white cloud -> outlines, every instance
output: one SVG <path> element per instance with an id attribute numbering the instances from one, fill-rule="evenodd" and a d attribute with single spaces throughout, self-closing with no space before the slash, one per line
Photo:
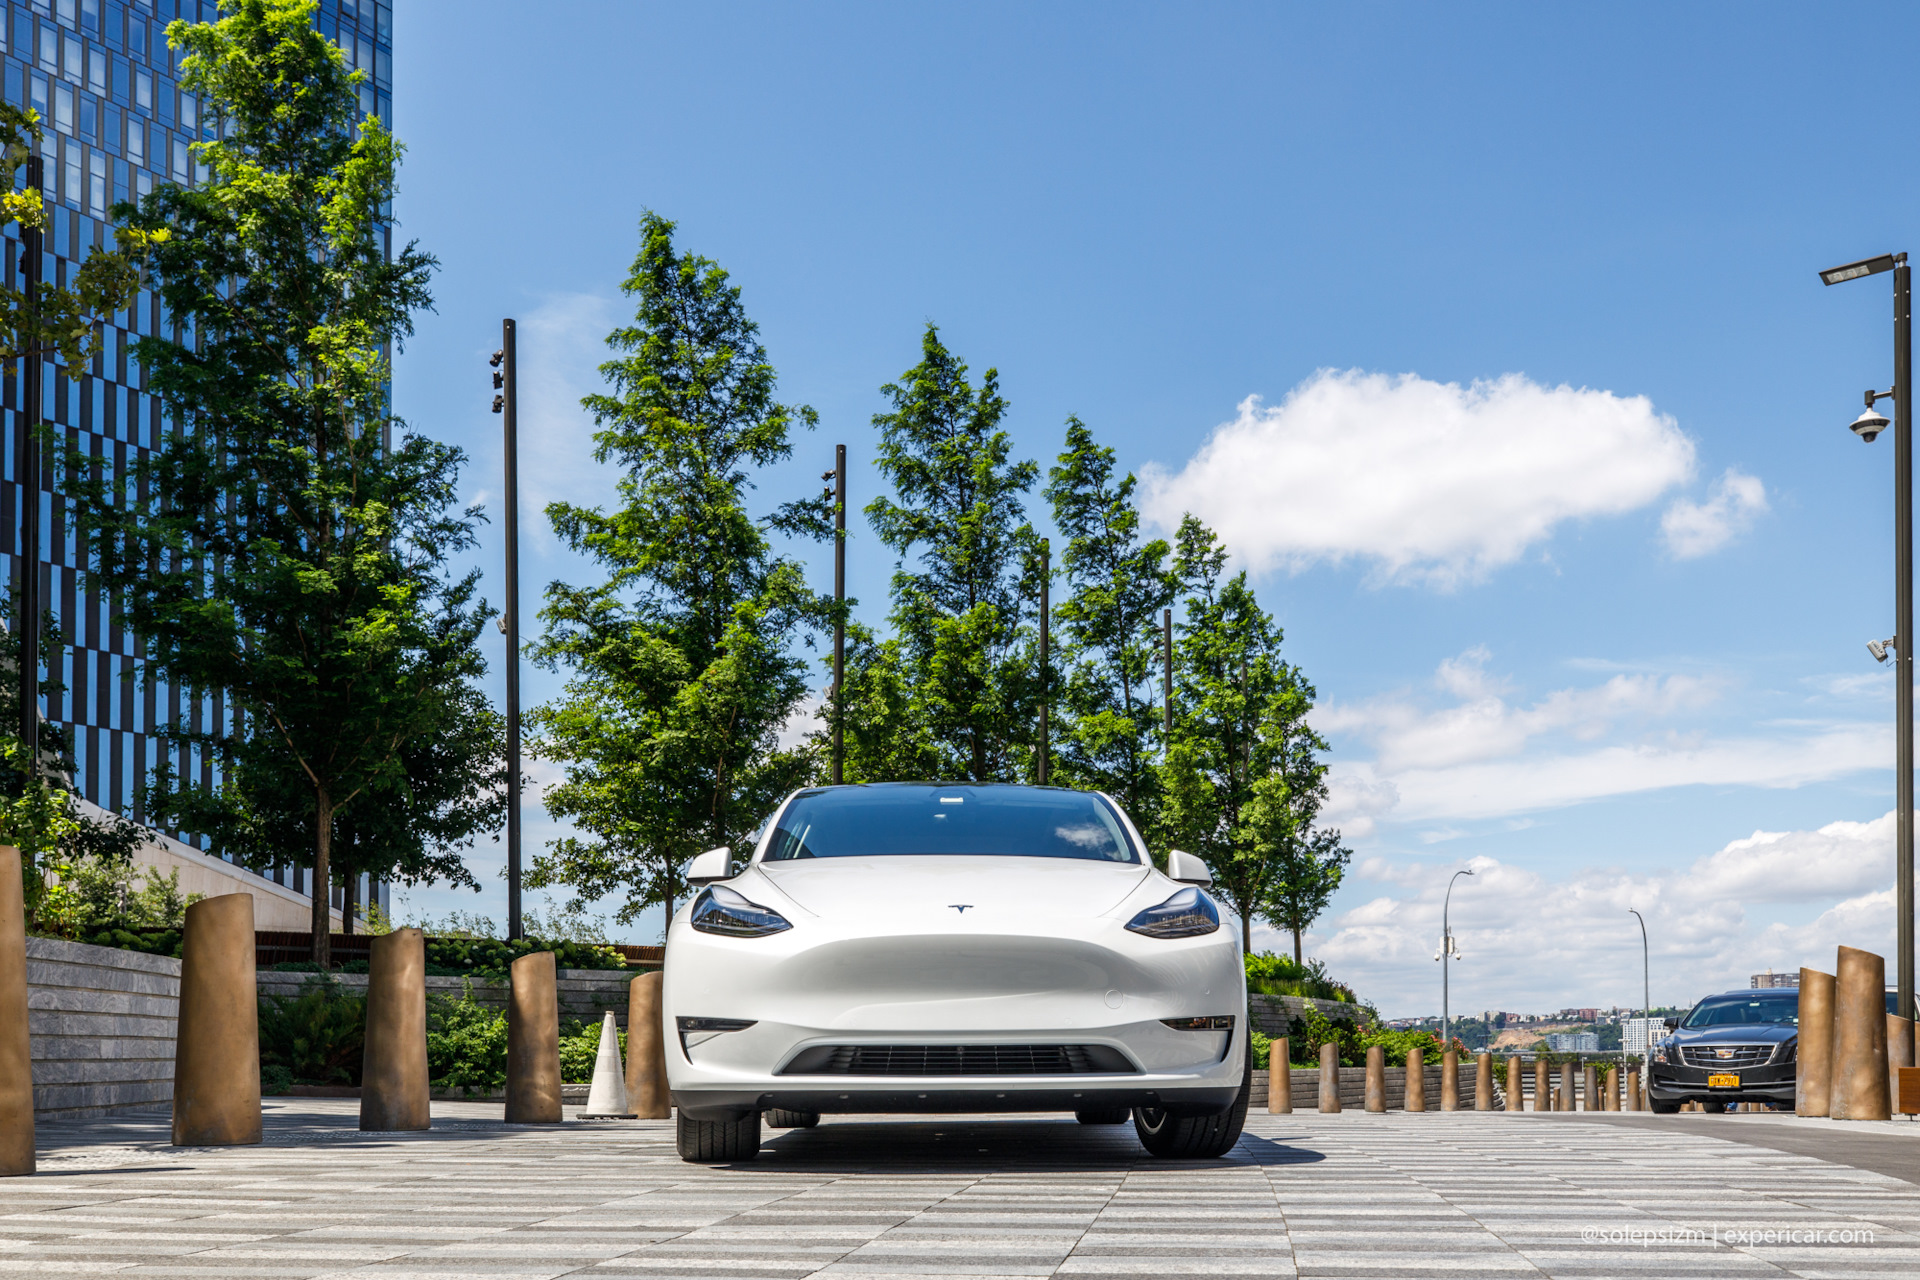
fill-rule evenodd
<path id="1" fill-rule="evenodd" d="M 1716 551 L 1750 528 L 1757 518 L 1769 509 L 1765 486 L 1758 478 L 1730 468 L 1714 483 L 1707 501 L 1702 504 L 1683 498 L 1677 499 L 1662 516 L 1662 530 L 1669 552 L 1678 559 L 1695 558 Z"/>
<path id="2" fill-rule="evenodd" d="M 1255 570 L 1368 560 L 1383 580 L 1453 585 L 1519 559 L 1564 521 L 1625 513 L 1645 506 L 1693 474 L 1695 446 L 1648 398 L 1567 386 L 1545 387 L 1517 373 L 1464 386 L 1403 375 L 1321 370 L 1272 408 L 1249 396 L 1177 474 L 1152 464 L 1143 470 L 1143 509 L 1152 521 L 1171 528 L 1186 511 L 1201 513 L 1238 557 Z"/>
<path id="3" fill-rule="evenodd" d="M 523 531 L 530 531 L 545 553 L 557 551 L 557 540 L 543 510 L 554 500 L 601 506 L 613 500 L 619 469 L 594 462 L 594 423 L 580 403 L 583 396 L 605 389 L 597 367 L 612 355 L 604 339 L 615 324 L 615 302 L 599 295 L 572 294 L 550 298 L 518 323 L 520 386 L 519 456 Z"/>
<path id="4" fill-rule="evenodd" d="M 1344 912 L 1309 937 L 1307 949 L 1391 1017 L 1439 1011 L 1439 968 L 1431 960 L 1440 934 L 1443 895 L 1454 871 L 1465 865 L 1477 873 L 1454 888 L 1450 915 L 1464 958 L 1453 974 L 1453 1008 L 1549 1012 L 1570 1004 L 1634 1007 L 1641 1001 L 1641 933 L 1627 909 L 1637 908 L 1647 920 L 1654 1000 L 1678 1004 L 1713 991 L 1745 986 L 1750 973 L 1810 966 L 1831 970 L 1835 946 L 1844 943 L 1888 955 L 1891 947 L 1894 814 L 1868 822 L 1836 822 L 1812 831 L 1757 832 L 1673 871 L 1652 875 L 1590 867 L 1557 879 L 1481 856 L 1464 863 L 1397 862 L 1376 856 L 1359 861 L 1352 878 L 1393 888 Z M 1754 922 L 1747 917 L 1750 905 L 1799 903 L 1818 912 L 1805 922 Z M 1290 950 L 1291 940 L 1265 931 L 1255 945 Z"/>
<path id="5" fill-rule="evenodd" d="M 1706 709 L 1723 694 L 1725 682 L 1717 676 L 1621 672 L 1596 685 L 1556 690 L 1527 704 L 1512 700 L 1507 682 L 1488 671 L 1490 652 L 1478 646 L 1439 664 L 1434 683 L 1454 704 L 1435 708 L 1408 692 L 1351 704 L 1329 703 L 1314 711 L 1313 722 L 1341 754 L 1329 774 L 1328 820 L 1355 837 L 1365 837 L 1382 820 L 1447 823 L 1536 812 L 1607 797 L 1691 785 L 1797 786 L 1885 765 L 1889 753 L 1884 724 L 1818 721 L 1771 725 L 1737 735 L 1686 734 L 1666 725 L 1673 717 Z M 1348 755 L 1356 742 L 1373 746 L 1371 761 Z"/>

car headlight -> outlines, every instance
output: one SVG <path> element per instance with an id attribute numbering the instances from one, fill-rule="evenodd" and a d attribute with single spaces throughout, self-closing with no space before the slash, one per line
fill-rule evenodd
<path id="1" fill-rule="evenodd" d="M 1141 911 L 1125 926 L 1128 930 L 1158 938 L 1178 938 L 1202 935 L 1217 931 L 1220 923 L 1218 911 L 1208 896 L 1195 887 L 1186 887 L 1156 906 Z"/>
<path id="2" fill-rule="evenodd" d="M 790 922 L 774 911 L 754 903 L 735 891 L 720 885 L 711 885 L 704 890 L 694 904 L 691 915 L 691 924 L 696 931 L 734 937 L 760 937 L 792 928 Z"/>
<path id="3" fill-rule="evenodd" d="M 1651 1061 L 1658 1063 L 1665 1064 L 1669 1062 L 1667 1042 L 1661 1042 L 1654 1047 L 1651 1053 Z"/>

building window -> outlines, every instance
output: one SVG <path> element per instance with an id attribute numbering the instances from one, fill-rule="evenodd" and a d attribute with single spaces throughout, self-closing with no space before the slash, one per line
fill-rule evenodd
<path id="1" fill-rule="evenodd" d="M 106 156 L 96 149 L 89 154 L 89 212 L 96 217 L 105 217 L 107 210 L 106 179 Z"/>
<path id="2" fill-rule="evenodd" d="M 43 25 L 39 28 L 38 55 L 40 65 L 50 72 L 57 72 L 58 38 L 55 30 L 51 27 Z"/>
<path id="3" fill-rule="evenodd" d="M 98 143 L 98 112 L 97 101 L 91 94 L 81 93 L 79 97 L 79 135 L 90 142 Z"/>
<path id="4" fill-rule="evenodd" d="M 146 131 L 145 125 L 138 121 L 131 121 L 126 131 L 126 155 L 136 166 L 145 167 L 146 157 L 145 135 Z"/>
<path id="5" fill-rule="evenodd" d="M 65 78 L 76 83 L 80 82 L 84 75 L 84 64 L 83 43 L 77 35 L 68 34 L 64 37 L 65 55 L 62 71 Z"/>
<path id="6" fill-rule="evenodd" d="M 151 73 L 143 68 L 137 68 L 134 73 L 134 105 L 140 109 L 151 111 L 153 107 L 153 79 Z"/>
<path id="7" fill-rule="evenodd" d="M 29 104 L 44 121 L 48 114 L 49 106 L 48 102 L 49 82 L 45 76 L 36 72 L 30 76 L 31 99 Z"/>
<path id="8" fill-rule="evenodd" d="M 170 175 L 175 182 L 185 184 L 189 179 L 187 142 L 183 139 L 175 138 L 172 142 L 172 163 Z"/>
<path id="9" fill-rule="evenodd" d="M 56 83 L 53 87 L 54 101 L 54 127 L 60 132 L 70 135 L 74 134 L 74 91 L 70 86 Z"/>
<path id="10" fill-rule="evenodd" d="M 104 50 L 92 47 L 88 52 L 88 88 L 96 94 L 104 95 L 108 92 L 107 71 L 107 56 Z"/>

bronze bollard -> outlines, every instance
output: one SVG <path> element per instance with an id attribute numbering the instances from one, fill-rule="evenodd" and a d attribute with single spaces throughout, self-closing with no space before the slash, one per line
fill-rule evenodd
<path id="1" fill-rule="evenodd" d="M 1836 981 L 1834 976 L 1808 968 L 1801 968 L 1798 992 L 1798 1035 L 1795 1112 L 1799 1116 L 1824 1117 L 1829 1114 L 1831 1085 L 1833 1077 L 1833 1036 Z"/>
<path id="2" fill-rule="evenodd" d="M 1459 1063 L 1458 1050 L 1449 1046 L 1443 1051 L 1441 1067 L 1441 1092 L 1440 1107 L 1443 1112 L 1458 1111 L 1460 1106 L 1459 1093 Z"/>
<path id="3" fill-rule="evenodd" d="M 1291 1091 L 1290 1047 L 1288 1037 L 1280 1037 L 1270 1040 L 1269 1084 L 1268 1113 L 1273 1114 L 1290 1114 L 1292 1110 Z"/>
<path id="4" fill-rule="evenodd" d="M 1366 1056 L 1364 1105 L 1366 1111 L 1372 1113 L 1384 1112 L 1387 1108 L 1384 1072 L 1384 1049 L 1377 1045 L 1369 1048 Z"/>
<path id="5" fill-rule="evenodd" d="M 1338 1113 L 1342 1110 L 1339 1093 L 1339 1066 L 1337 1046 L 1329 1040 L 1320 1046 L 1320 1072 L 1318 1110 L 1323 1113 Z"/>
<path id="6" fill-rule="evenodd" d="M 505 1122 L 521 1124 L 559 1123 L 563 1118 L 558 1042 L 558 1017 L 555 957 L 550 951 L 527 954 L 511 962 L 508 1014 L 508 1050 Z"/>
<path id="7" fill-rule="evenodd" d="M 1587 1063 L 1583 1065 L 1581 1085 L 1581 1105 L 1580 1109 L 1591 1112 L 1604 1109 L 1598 1098 L 1598 1089 L 1599 1076 L 1597 1064 Z"/>
<path id="8" fill-rule="evenodd" d="M 179 1146 L 257 1145 L 263 1136 L 258 1035 L 258 996 L 255 966 L 254 903 L 251 894 L 235 893 L 205 899 L 186 908 L 172 1103 L 172 1144 Z"/>
<path id="9" fill-rule="evenodd" d="M 1887 1014 L 1887 1053 L 1889 1068 L 1889 1100 L 1891 1113 L 1899 1115 L 1901 1094 L 1899 1087 L 1900 1069 L 1912 1066 L 1913 1026 L 1912 1022 L 1895 1014 Z"/>
<path id="10" fill-rule="evenodd" d="M 359 1128 L 364 1131 L 413 1131 L 430 1129 L 430 1092 L 427 1054 L 424 937 L 422 929 L 409 927 L 371 938 L 362 1087 Z"/>
<path id="11" fill-rule="evenodd" d="M 1424 1083 L 1424 1063 L 1422 1051 L 1417 1047 L 1408 1051 L 1403 1094 L 1403 1105 L 1405 1110 L 1410 1112 L 1426 1110 Z"/>
<path id="12" fill-rule="evenodd" d="M 626 1081 L 630 1109 L 639 1119 L 666 1119 L 672 1114 L 666 1071 L 665 1032 L 663 1022 L 662 991 L 663 975 L 659 970 L 635 977 L 629 987 L 628 1046 Z"/>
<path id="13" fill-rule="evenodd" d="M 17 847 L 0 847 L 0 1176 L 22 1176 L 36 1172 L 34 1113 L 31 1071 L 25 943 L 23 863 Z"/>
<path id="14" fill-rule="evenodd" d="M 1626 1070 L 1624 1110 L 1636 1112 L 1642 1110 L 1640 1091 L 1640 1069 L 1636 1066 L 1631 1066 Z"/>
<path id="15" fill-rule="evenodd" d="M 1492 1055 L 1488 1052 L 1481 1052 L 1476 1059 L 1474 1110 L 1479 1111 L 1493 1111 L 1493 1072 Z"/>
<path id="16" fill-rule="evenodd" d="M 1505 1108 L 1511 1112 L 1518 1112 L 1524 1110 L 1523 1074 L 1523 1065 L 1518 1055 L 1514 1054 L 1508 1057 L 1507 1064 L 1506 1099 Z"/>
<path id="17" fill-rule="evenodd" d="M 1559 1074 L 1559 1084 L 1557 1094 L 1559 1100 L 1555 1110 L 1573 1111 L 1575 1104 L 1574 1064 L 1570 1061 L 1561 1063 Z"/>
<path id="18" fill-rule="evenodd" d="M 1620 1111 L 1620 1071 L 1617 1065 L 1608 1067 L 1605 1078 L 1602 1099 L 1602 1106 L 1604 1110 L 1615 1112 Z"/>
<path id="19" fill-rule="evenodd" d="M 1534 1108 L 1536 1112 L 1551 1110 L 1551 1087 L 1549 1083 L 1549 1066 L 1544 1056 L 1536 1056 L 1534 1063 Z"/>
<path id="20" fill-rule="evenodd" d="M 1829 1113 L 1834 1119 L 1885 1120 L 1890 1118 L 1886 1036 L 1887 1030 L 1884 989 L 1885 964 L 1882 956 L 1845 946 L 1839 947 L 1834 1016 L 1834 1043 Z"/>

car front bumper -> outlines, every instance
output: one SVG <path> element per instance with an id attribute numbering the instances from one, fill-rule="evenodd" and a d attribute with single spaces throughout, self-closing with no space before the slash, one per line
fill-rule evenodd
<path id="1" fill-rule="evenodd" d="M 1761 1102 L 1792 1105 L 1795 1099 L 1797 1062 L 1789 1061 L 1784 1063 L 1768 1064 L 1732 1071 L 1741 1079 L 1738 1088 L 1710 1087 L 1706 1078 L 1715 1071 L 1674 1063 L 1650 1063 L 1648 1089 L 1651 1097 L 1662 1102 Z"/>

